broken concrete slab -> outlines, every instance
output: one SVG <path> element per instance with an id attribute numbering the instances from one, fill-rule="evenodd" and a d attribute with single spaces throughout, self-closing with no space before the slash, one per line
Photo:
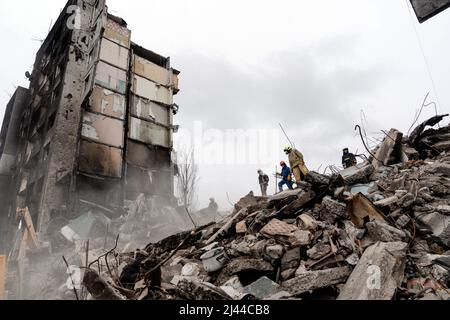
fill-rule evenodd
<path id="1" fill-rule="evenodd" d="M 295 270 L 299 267 L 300 263 L 301 255 L 300 248 L 295 248 L 286 252 L 283 257 L 281 261 L 281 267 L 282 271 L 290 269 L 295 269 L 294 272 L 295 274 Z"/>
<path id="2" fill-rule="evenodd" d="M 250 192 L 249 194 L 239 200 L 235 205 L 235 212 L 238 212 L 244 209 L 252 206 L 256 206 L 259 204 L 263 203 L 267 200 L 266 199 L 261 197 L 256 197 L 253 192 Z"/>
<path id="3" fill-rule="evenodd" d="M 270 238 L 276 237 L 281 241 L 289 243 L 293 247 L 301 246 L 309 244 L 312 238 L 312 234 L 308 231 L 303 231 L 299 229 L 295 226 L 279 220 L 277 219 L 273 219 L 259 232 L 264 236 Z"/>
<path id="4" fill-rule="evenodd" d="M 403 229 L 404 228 L 411 222 L 411 218 L 407 215 L 402 215 L 397 219 L 396 223 L 396 226 Z"/>
<path id="5" fill-rule="evenodd" d="M 303 192 L 305 192 L 301 189 L 296 189 L 292 190 L 287 190 L 279 193 L 273 196 L 270 196 L 269 198 L 269 202 L 271 203 L 276 201 L 280 201 L 294 196 L 295 197 L 299 195 Z"/>
<path id="6" fill-rule="evenodd" d="M 402 149 L 405 154 L 409 160 L 415 160 L 419 159 L 420 155 L 418 151 L 414 148 L 410 147 L 404 145 Z"/>
<path id="7" fill-rule="evenodd" d="M 450 248 L 450 216 L 444 215 L 437 212 L 433 212 L 428 214 L 416 213 L 416 218 L 427 228 L 432 231 L 434 237 L 435 237 L 441 242 Z"/>
<path id="8" fill-rule="evenodd" d="M 122 295 L 112 286 L 104 279 L 98 274 L 98 272 L 92 269 L 86 269 L 83 280 L 84 285 L 95 300 L 126 300 L 126 298 Z"/>
<path id="9" fill-rule="evenodd" d="M 265 252 L 268 257 L 273 260 L 279 260 L 283 257 L 285 250 L 283 246 L 281 245 L 270 245 L 266 247 Z"/>
<path id="10" fill-rule="evenodd" d="M 351 167 L 339 172 L 340 176 L 347 185 L 352 185 L 369 182 L 370 178 L 370 176 L 374 173 L 375 169 L 373 165 L 365 163 L 366 164 L 363 164 Z"/>
<path id="11" fill-rule="evenodd" d="M 278 284 L 266 277 L 262 277 L 255 282 L 251 284 L 244 288 L 244 292 L 248 293 L 261 300 L 266 298 L 277 293 L 277 292 L 281 291 L 281 287 Z"/>
<path id="12" fill-rule="evenodd" d="M 223 290 L 217 287 L 210 283 L 204 282 L 194 279 L 187 279 L 185 278 L 178 282 L 178 288 L 196 297 L 197 299 L 206 301 L 207 300 L 219 300 L 217 301 L 226 300 L 232 300 L 232 298 Z"/>
<path id="13" fill-rule="evenodd" d="M 291 298 L 291 294 L 289 292 L 285 291 L 282 291 L 278 292 L 265 298 L 264 299 L 264 300 L 273 301 L 284 300 L 288 300 Z"/>
<path id="14" fill-rule="evenodd" d="M 280 210 L 279 213 L 280 214 L 284 216 L 294 215 L 298 214 L 299 211 L 315 197 L 315 193 L 312 191 L 304 191 L 297 195 L 297 199 L 291 202 Z"/>
<path id="15" fill-rule="evenodd" d="M 270 273 L 274 271 L 274 267 L 268 262 L 262 259 L 256 259 L 238 258 L 230 262 L 223 271 L 230 273 L 231 275 L 235 275 L 239 274 L 243 272 L 265 272 Z"/>
<path id="16" fill-rule="evenodd" d="M 240 281 L 238 276 L 233 276 L 222 286 L 219 288 L 222 290 L 235 300 L 240 300 L 246 295 L 244 292 L 244 287 Z"/>
<path id="17" fill-rule="evenodd" d="M 297 219 L 297 225 L 300 230 L 310 231 L 311 232 L 315 232 L 318 228 L 318 222 L 311 216 L 307 214 L 301 214 Z"/>
<path id="18" fill-rule="evenodd" d="M 438 205 L 440 206 L 436 206 L 438 207 L 436 208 L 439 213 L 446 215 L 450 215 L 450 205 Z"/>
<path id="19" fill-rule="evenodd" d="M 437 162 L 431 165 L 430 165 L 426 168 L 426 172 L 437 174 L 441 174 L 447 177 L 450 177 L 450 164 Z"/>
<path id="20" fill-rule="evenodd" d="M 267 237 L 282 236 L 289 236 L 294 232 L 299 230 L 296 226 L 288 224 L 284 222 L 277 219 L 273 219 L 262 229 L 260 231 L 261 234 Z"/>
<path id="21" fill-rule="evenodd" d="M 318 260 L 324 257 L 330 253 L 331 251 L 331 246 L 328 244 L 323 243 L 319 243 L 314 246 L 311 249 L 307 250 L 307 253 L 308 257 L 314 260 Z"/>
<path id="22" fill-rule="evenodd" d="M 291 268 L 293 269 L 288 269 L 281 272 L 281 279 L 285 281 L 290 279 L 294 277 L 297 269 L 295 268 Z"/>
<path id="23" fill-rule="evenodd" d="M 391 129 L 380 146 L 378 150 L 375 155 L 375 159 L 372 161 L 372 165 L 376 168 L 382 166 L 386 166 L 392 164 L 400 163 L 402 159 L 401 158 L 402 146 L 401 141 L 402 143 L 403 134 L 396 129 Z"/>
<path id="24" fill-rule="evenodd" d="M 312 242 L 313 237 L 312 233 L 308 231 L 298 230 L 297 230 L 290 235 L 287 240 L 292 248 L 294 248 L 308 245 Z"/>
<path id="25" fill-rule="evenodd" d="M 397 289 L 403 282 L 406 257 L 406 252 L 409 244 L 402 242 L 392 242 L 388 243 L 382 242 L 378 242 L 366 250 L 339 295 L 338 300 L 391 300 Z"/>
<path id="26" fill-rule="evenodd" d="M 327 186 L 330 184 L 331 180 L 332 179 L 328 176 L 312 171 L 310 171 L 306 176 L 305 181 L 312 184 L 315 187 L 323 186 Z"/>
<path id="27" fill-rule="evenodd" d="M 443 141 L 436 143 L 432 145 L 433 148 L 442 152 L 443 151 L 450 151 L 450 139 L 446 141 Z"/>
<path id="28" fill-rule="evenodd" d="M 329 287 L 329 286 L 345 282 L 351 273 L 351 268 L 347 267 L 340 267 L 331 269 L 316 271 L 308 271 L 299 275 L 292 279 L 284 282 L 282 284 L 283 289 L 289 292 L 293 295 L 300 295 L 309 291 Z"/>
<path id="29" fill-rule="evenodd" d="M 407 241 L 409 237 L 404 231 L 398 229 L 391 226 L 385 222 L 380 220 L 376 220 L 366 224 L 367 231 L 368 231 L 367 235 L 373 240 L 375 241 L 388 242 Z"/>
<path id="30" fill-rule="evenodd" d="M 325 221 L 331 224 L 333 224 L 339 219 L 345 219 L 348 217 L 347 208 L 346 204 L 343 203 L 335 200 L 328 196 L 323 199 L 322 204 L 320 211 L 320 216 L 321 220 Z"/>
<path id="31" fill-rule="evenodd" d="M 398 203 L 400 199 L 396 196 L 392 196 L 387 198 L 386 198 L 382 200 L 377 201 L 373 203 L 376 207 L 381 208 L 389 207 Z"/>
<path id="32" fill-rule="evenodd" d="M 416 199 L 416 197 L 411 193 L 406 193 L 404 196 L 399 199 L 398 204 L 399 205 L 403 208 L 407 208 L 411 207 Z"/>
<path id="33" fill-rule="evenodd" d="M 243 234 L 247 233 L 247 226 L 246 221 L 242 221 L 236 224 L 236 233 L 239 234 Z"/>

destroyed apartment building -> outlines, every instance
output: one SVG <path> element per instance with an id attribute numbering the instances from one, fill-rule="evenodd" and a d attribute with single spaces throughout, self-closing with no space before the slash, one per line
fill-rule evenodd
<path id="1" fill-rule="evenodd" d="M 42 243 L 47 242 L 72 220 L 92 212 L 100 213 L 108 219 L 120 218 L 127 202 L 134 201 L 142 194 L 168 206 L 177 204 L 174 194 L 174 176 L 176 172 L 176 161 L 173 149 L 174 119 L 179 107 L 174 102 L 174 97 L 178 92 L 178 71 L 171 67 L 169 59 L 131 42 L 131 32 L 123 19 L 109 14 L 104 0 L 69 0 L 38 52 L 32 73 L 27 73 L 30 83 L 29 89 L 19 87 L 7 107 L 0 138 L 0 187 L 1 191 L 0 224 L 0 254 L 7 255 L 17 242 L 20 222 L 28 221 L 21 228 L 33 226 Z M 71 229 L 64 235 L 67 239 L 74 235 Z M 17 215 L 26 208 L 28 213 L 23 217 Z"/>

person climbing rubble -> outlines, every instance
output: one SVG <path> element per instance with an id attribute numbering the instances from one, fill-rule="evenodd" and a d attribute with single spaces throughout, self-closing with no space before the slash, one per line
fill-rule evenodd
<path id="1" fill-rule="evenodd" d="M 292 173 L 294 175 L 296 182 L 300 182 L 303 181 L 306 176 L 309 172 L 309 171 L 305 164 L 303 155 L 299 150 L 295 149 L 290 146 L 286 146 L 288 147 L 285 147 L 284 151 L 289 158 L 289 162 L 291 167 Z"/>
<path id="2" fill-rule="evenodd" d="M 342 164 L 345 170 L 346 169 L 354 166 L 357 164 L 357 160 L 355 155 L 352 153 L 350 153 L 348 148 L 345 148 L 344 150 L 343 148 Z"/>
<path id="3" fill-rule="evenodd" d="M 283 186 L 286 185 L 287 185 L 290 190 L 293 190 L 292 181 L 292 175 L 291 170 L 286 164 L 284 161 L 281 161 L 280 165 L 282 168 L 282 169 L 281 173 L 277 174 L 279 176 L 283 179 L 278 183 L 279 189 L 280 190 L 278 191 L 283 192 Z"/>
<path id="4" fill-rule="evenodd" d="M 261 169 L 258 170 L 259 180 L 259 184 L 261 189 L 261 193 L 263 197 L 267 197 L 267 190 L 269 183 L 270 180 L 268 175 L 264 173 Z"/>

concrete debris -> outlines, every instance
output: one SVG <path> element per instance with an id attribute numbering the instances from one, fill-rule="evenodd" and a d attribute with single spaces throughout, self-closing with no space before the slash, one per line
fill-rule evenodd
<path id="1" fill-rule="evenodd" d="M 379 208 L 383 208 L 392 206 L 393 205 L 398 203 L 399 199 L 397 196 L 391 196 L 393 197 L 385 198 L 385 199 L 374 202 L 374 205 Z"/>
<path id="2" fill-rule="evenodd" d="M 88 269 L 85 273 L 83 280 L 83 283 L 89 292 L 95 300 L 125 300 L 125 298 L 110 284 L 103 278 L 94 270 Z"/>
<path id="3" fill-rule="evenodd" d="M 379 146 L 378 150 L 375 155 L 375 159 L 371 162 L 376 169 L 381 166 L 385 166 L 398 163 L 402 161 L 402 142 L 403 134 L 395 129 L 391 129 L 380 146 Z"/>
<path id="4" fill-rule="evenodd" d="M 345 283 L 345 282 L 351 273 L 351 268 L 347 267 L 341 267 L 339 268 L 329 269 L 318 271 L 312 271 L 306 272 L 292 279 L 282 283 L 282 287 L 293 295 L 300 295 L 307 292 L 328 287 L 336 284 Z"/>
<path id="5" fill-rule="evenodd" d="M 327 244 L 321 243 L 319 243 L 307 251 L 307 254 L 309 258 L 316 260 L 318 260 L 324 257 L 331 252 L 331 246 Z"/>
<path id="6" fill-rule="evenodd" d="M 404 241 L 408 240 L 408 235 L 403 231 L 391 226 L 385 222 L 376 220 L 366 224 L 367 231 L 368 237 L 375 241 L 388 242 Z"/>
<path id="7" fill-rule="evenodd" d="M 193 279 L 183 279 L 178 283 L 178 287 L 182 290 L 191 294 L 199 300 L 232 300 L 230 296 L 226 292 L 221 289 L 216 287 L 210 283 L 198 281 Z"/>
<path id="8" fill-rule="evenodd" d="M 347 206 L 344 204 L 331 198 L 332 197 L 325 197 L 322 202 L 322 204 L 320 212 L 320 217 L 322 221 L 325 221 L 331 224 L 333 224 L 339 219 L 346 219 L 348 215 L 347 210 Z"/>
<path id="9" fill-rule="evenodd" d="M 220 222 L 214 222 L 191 230 L 174 232 L 171 236 L 153 241 L 133 252 L 134 241 L 123 241 L 126 245 L 124 250 L 98 251 L 99 246 L 93 243 L 89 251 L 89 259 L 93 266 L 101 265 L 102 273 L 97 277 L 88 272 L 86 278 L 96 278 L 109 293 L 106 297 L 93 290 L 91 280 L 86 283 L 92 299 L 122 298 L 144 300 L 166 299 L 173 300 L 313 299 L 366 300 L 373 299 L 392 300 L 429 299 L 442 296 L 448 284 L 448 260 L 450 245 L 450 152 L 435 154 L 421 144 L 424 140 L 447 133 L 446 128 L 430 132 L 424 131 L 414 138 L 415 144 L 411 144 L 396 130 L 392 130 L 375 153 L 377 158 L 328 176 L 311 172 L 297 189 L 283 192 L 271 197 L 255 197 L 251 192 L 235 205 L 232 212 Z M 163 227 L 139 222 L 141 218 L 149 221 L 160 212 L 141 197 L 136 203 L 125 221 L 127 228 L 119 227 L 126 240 L 139 228 L 139 223 L 147 228 Z M 418 158 L 406 160 L 406 155 L 415 154 L 414 150 L 419 154 Z M 112 233 L 118 230 L 112 219 L 109 228 Z M 104 248 L 103 236 L 97 241 Z M 417 289 L 433 288 L 434 292 Z M 83 258 L 79 265 L 86 265 Z"/>
<path id="10" fill-rule="evenodd" d="M 280 290 L 280 285 L 278 284 L 266 277 L 265 277 L 260 278 L 260 279 L 246 287 L 245 287 L 244 291 L 249 294 L 250 294 L 258 299 L 262 300 L 266 298 L 279 292 Z"/>
<path id="11" fill-rule="evenodd" d="M 402 242 L 395 242 L 387 243 L 379 242 L 366 250 L 360 260 L 341 292 L 337 300 L 391 300 L 397 289 L 402 283 L 404 276 L 406 253 L 408 245 Z"/>
<path id="12" fill-rule="evenodd" d="M 298 231 L 298 228 L 296 226 L 288 224 L 277 219 L 272 219 L 260 232 L 261 234 L 267 237 L 284 236 L 288 236 L 292 235 L 295 231 Z"/>
<path id="13" fill-rule="evenodd" d="M 417 220 L 428 229 L 432 232 L 433 236 L 437 238 L 441 242 L 448 247 L 450 247 L 450 216 L 444 215 L 437 212 L 433 212 L 428 214 L 417 214 Z"/>
<path id="14" fill-rule="evenodd" d="M 354 185 L 356 184 L 369 182 L 369 178 L 375 170 L 374 166 L 370 164 L 362 164 L 364 165 L 359 165 L 347 168 L 339 173 L 340 176 L 347 185 Z"/>

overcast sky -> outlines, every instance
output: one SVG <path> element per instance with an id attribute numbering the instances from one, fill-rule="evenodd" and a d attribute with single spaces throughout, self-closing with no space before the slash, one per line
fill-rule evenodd
<path id="1" fill-rule="evenodd" d="M 450 113 L 450 9 L 420 25 L 410 11 L 407 0 L 333 0 L 311 1 L 302 0 L 282 1 L 248 0 L 180 0 L 134 1 L 108 0 L 111 13 L 122 16 L 128 23 L 134 41 L 163 55 L 171 56 L 173 66 L 181 71 L 181 91 L 175 99 L 182 109 L 176 118 L 176 123 L 187 129 L 192 128 L 194 121 L 202 121 L 205 129 L 239 129 L 278 130 L 278 123 L 283 123 L 296 146 L 304 153 L 308 166 L 312 169 L 340 163 L 341 149 L 347 146 L 354 151 L 363 149 L 359 136 L 355 136 L 354 125 L 360 123 L 362 109 L 367 120 L 366 129 L 370 136 L 379 136 L 380 131 L 394 127 L 406 133 L 427 92 L 431 92 L 429 100 L 439 102 L 439 113 Z M 24 73 L 32 70 L 35 53 L 66 0 L 33 0 L 0 1 L 0 34 L 3 44 L 0 56 L 0 120 L 10 95 L 18 85 L 28 86 Z M 259 165 L 202 165 L 200 169 L 199 204 L 204 206 L 210 196 L 215 197 L 222 208 L 229 207 L 227 191 L 233 203 L 251 190 L 258 191 L 256 171 Z M 273 157 L 260 164 L 267 172 L 272 173 L 277 163 L 285 157 L 280 149 Z M 421 121 L 434 114 L 434 110 L 430 108 L 423 113 Z M 288 144 L 284 137 L 280 134 L 279 145 Z M 418 43 L 422 43 L 426 61 Z M 433 89 L 430 73 L 435 84 Z"/>

